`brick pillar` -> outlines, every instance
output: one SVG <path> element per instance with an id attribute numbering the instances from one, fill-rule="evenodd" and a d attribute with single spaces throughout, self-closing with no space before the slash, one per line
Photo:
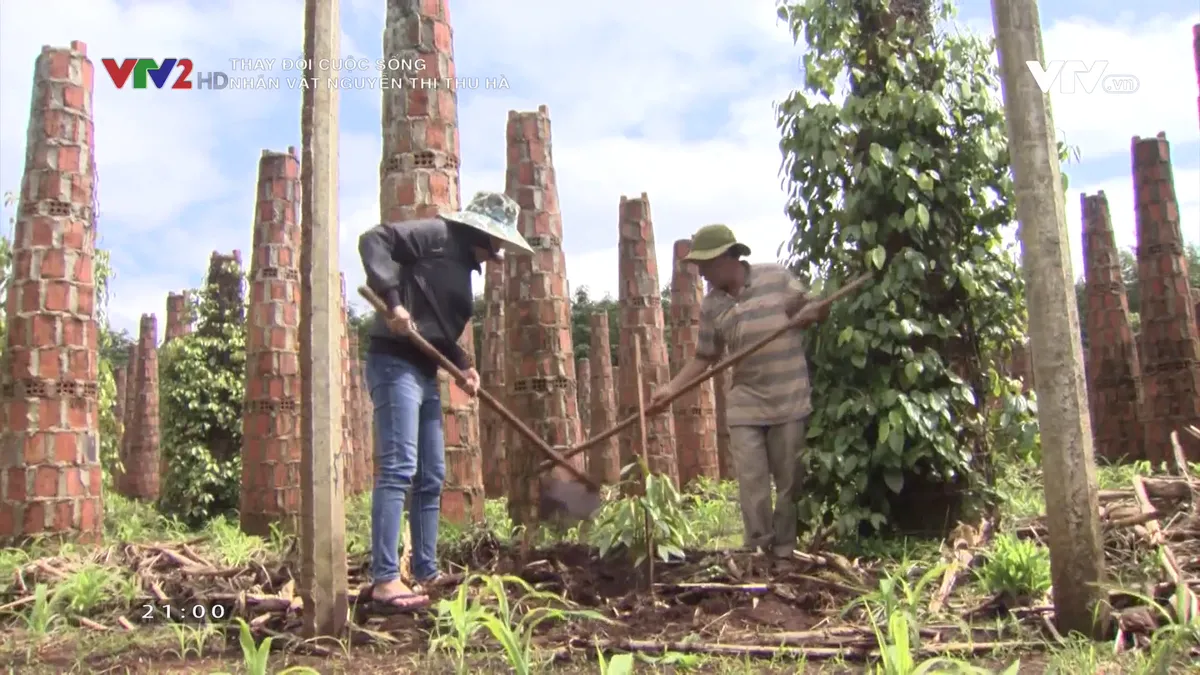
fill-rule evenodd
<path id="1" fill-rule="evenodd" d="M 634 362 L 633 350 L 635 333 L 640 335 L 641 353 L 641 372 L 645 402 L 649 401 L 654 391 L 670 383 L 670 368 L 664 337 L 664 322 L 652 220 L 648 197 L 644 192 L 640 198 L 621 197 L 619 215 L 619 300 L 621 316 L 618 351 L 618 357 L 623 372 L 617 387 L 618 412 L 621 419 L 637 413 L 637 375 L 628 366 Z M 673 414 L 669 409 L 646 420 L 647 452 L 652 472 L 669 476 L 677 482 L 679 477 L 675 451 Z M 640 453 L 638 432 L 632 430 L 620 435 L 620 454 L 622 466 L 627 464 Z"/>
<path id="2" fill-rule="evenodd" d="M 611 428 L 618 422 L 615 389 L 618 368 L 612 367 L 609 317 L 606 311 L 598 311 L 591 314 L 589 318 L 591 333 L 590 353 L 593 361 L 592 368 L 590 423 L 593 433 L 600 433 Z M 619 481 L 621 468 L 618 439 L 614 436 L 587 451 L 587 467 L 590 475 L 600 484 L 614 484 Z"/>
<path id="3" fill-rule="evenodd" d="M 456 88 L 384 88 L 382 104 L 383 148 L 381 166 L 381 217 L 384 222 L 406 221 L 435 216 L 442 209 L 456 210 L 459 202 L 459 142 Z M 393 78 L 416 77 L 434 79 L 455 76 L 448 0 L 387 0 L 382 52 L 392 61 L 413 63 L 421 59 L 426 67 L 417 73 L 386 70 L 380 75 Z"/>
<path id="4" fill-rule="evenodd" d="M 731 370 L 727 370 L 713 378 L 715 418 L 717 441 L 718 467 L 721 480 L 736 480 L 736 475 L 730 448 L 730 433 L 727 421 L 727 393 L 731 385 Z"/>
<path id="5" fill-rule="evenodd" d="M 388 223 L 436 216 L 439 212 L 457 210 L 460 202 L 457 95 L 456 88 L 406 88 L 384 89 L 382 112 L 383 146 L 381 165 L 381 218 Z M 381 76 L 394 78 L 417 77 L 430 79 L 455 77 L 452 36 L 447 0 L 388 0 L 382 52 L 399 63 L 422 60 L 425 68 L 417 72 L 385 70 Z M 479 413 L 476 404 L 443 372 L 439 372 L 445 435 L 448 447 L 454 438 L 471 450 L 463 456 L 479 457 L 478 422 L 468 416 Z M 483 473 L 480 465 L 461 477 L 448 475 L 443 493 L 443 516 L 453 522 L 483 511 L 471 502 L 482 496 L 482 485 L 469 485 L 470 494 L 452 497 L 449 486 L 462 484 Z M 462 420 L 470 420 L 466 429 L 458 428 Z M 457 504 L 470 504 L 466 513 Z"/>
<path id="6" fill-rule="evenodd" d="M 160 494 L 160 430 L 157 345 L 158 340 L 157 319 L 153 314 L 144 314 L 140 320 L 138 344 L 138 359 L 135 369 L 135 402 L 131 415 L 136 424 L 136 433 L 132 436 L 128 449 L 128 458 L 125 463 L 126 470 L 125 497 L 151 502 L 156 501 Z"/>
<path id="7" fill-rule="evenodd" d="M 125 422 L 125 399 L 128 383 L 129 364 L 124 364 L 114 368 L 115 397 L 113 413 L 116 421 L 119 425 L 123 426 Z"/>
<path id="8" fill-rule="evenodd" d="M 248 324 L 246 349 L 247 371 L 243 424 L 240 517 L 244 533 L 268 536 L 273 522 L 290 531 L 297 531 L 300 514 L 301 409 L 301 385 L 299 363 L 300 285 L 299 279 L 300 223 L 300 162 L 295 147 L 284 153 L 263 150 L 259 163 L 250 275 L 250 320 Z"/>
<path id="9" fill-rule="evenodd" d="M 444 412 L 446 477 L 441 504 L 443 517 L 453 523 L 481 522 L 484 516 L 485 497 L 483 488 L 482 461 L 480 443 L 478 399 L 467 394 L 447 377 L 440 381 Z M 474 326 L 469 321 L 459 342 L 473 362 L 474 358 Z"/>
<path id="10" fill-rule="evenodd" d="M 1083 216 L 1083 247 L 1087 301 L 1086 330 L 1089 337 L 1087 352 L 1087 377 L 1096 454 L 1110 461 L 1135 461 L 1145 458 L 1143 446 L 1145 435 L 1141 420 L 1143 397 L 1140 366 L 1130 320 L 1127 298 L 1107 200 L 1103 193 L 1092 196 L 1081 195 L 1081 212 Z"/>
<path id="11" fill-rule="evenodd" d="M 189 334 L 192 328 L 189 313 L 187 292 L 181 293 L 168 293 L 166 305 L 166 322 L 164 338 L 164 344 L 175 338 Z"/>
<path id="12" fill-rule="evenodd" d="M 366 385 L 365 360 L 356 358 L 356 364 L 359 379 L 363 384 L 360 390 L 359 406 L 362 411 L 360 423 L 364 450 L 357 458 L 364 490 L 372 490 L 374 485 L 373 476 L 373 456 L 375 444 L 374 431 L 373 409 L 368 386 Z"/>
<path id="13" fill-rule="evenodd" d="M 1194 310 L 1196 315 L 1196 323 L 1199 332 L 1200 330 L 1200 288 L 1192 288 L 1192 298 L 1194 306 Z"/>
<path id="14" fill-rule="evenodd" d="M 1132 146 L 1137 235 L 1138 274 L 1141 291 L 1141 326 L 1143 383 L 1145 390 L 1146 458 L 1153 462 L 1171 461 L 1173 454 L 1170 433 L 1187 425 L 1200 425 L 1200 342 L 1190 288 L 1168 142 L 1161 132 L 1156 138 L 1133 138 Z M 1189 434 L 1180 433 L 1180 440 L 1190 461 L 1200 461 L 1200 442 Z"/>
<path id="15" fill-rule="evenodd" d="M 482 329 L 482 360 L 479 367 L 482 388 L 503 402 L 505 398 L 505 365 L 504 300 L 505 296 L 504 277 L 504 262 L 490 261 L 485 265 L 484 284 L 484 313 Z M 506 495 L 507 469 L 505 462 L 505 443 L 508 424 L 487 406 L 480 409 L 481 445 L 484 487 L 487 498 L 499 498 Z"/>
<path id="16" fill-rule="evenodd" d="M 368 484 L 363 459 L 367 450 L 366 440 L 363 433 L 365 409 L 362 404 L 361 362 L 358 357 L 360 346 L 357 332 L 351 325 L 348 332 L 349 344 L 347 363 L 349 381 L 346 407 L 349 412 L 349 417 L 352 440 L 353 456 L 346 459 L 352 479 L 347 484 L 348 489 L 352 489 L 352 494 L 360 494 Z"/>
<path id="17" fill-rule="evenodd" d="M 92 104 L 93 67 L 83 42 L 72 42 L 69 48 L 44 47 L 36 61 L 26 157 L 13 242 L 13 267 L 7 295 L 7 346 L 0 368 L 0 449 L 0 510 L 0 543 L 14 543 L 41 532 L 75 536 L 84 541 L 98 541 L 102 536 L 101 468 L 99 454 L 98 361 L 94 279 L 95 213 Z"/>
<path id="18" fill-rule="evenodd" d="M 138 369 L 139 357 L 137 342 L 133 342 L 127 349 L 126 376 L 126 387 L 122 401 L 124 414 L 121 437 L 119 441 L 118 456 L 121 466 L 114 467 L 113 474 L 113 485 L 118 493 L 128 497 L 125 468 L 129 461 L 129 447 L 139 432 L 139 424 L 134 412 L 136 408 L 138 391 L 136 382 Z"/>
<path id="19" fill-rule="evenodd" d="M 212 252 L 207 276 L 208 284 L 213 292 L 214 309 L 218 316 L 229 322 L 238 323 L 245 323 L 244 292 L 242 274 L 242 259 L 240 251 L 235 250 L 230 254 L 222 254 L 216 251 Z M 221 336 L 202 322 L 199 331 L 212 337 Z M 260 159 L 260 171 L 262 165 Z"/>
<path id="20" fill-rule="evenodd" d="M 577 406 L 579 410 L 581 437 L 586 438 L 591 434 L 591 384 L 592 380 L 590 358 L 585 357 L 577 360 L 576 369 L 578 383 Z"/>
<path id="21" fill-rule="evenodd" d="M 715 396 L 712 379 L 676 401 L 673 405 L 680 484 L 685 486 L 699 476 L 717 480 L 720 476 L 716 437 Z M 673 269 L 669 325 L 671 333 L 669 352 L 672 376 L 678 373 L 695 355 L 699 337 L 700 310 L 704 287 L 696 266 L 683 260 L 690 250 L 690 240 L 677 240 L 673 246 Z"/>
<path id="22" fill-rule="evenodd" d="M 344 273 L 339 273 L 341 292 L 339 304 L 340 316 L 339 352 L 341 371 L 341 394 L 343 406 L 342 416 L 343 468 L 344 494 L 353 495 L 357 493 L 357 485 L 355 481 L 354 467 L 357 460 L 355 452 L 353 414 L 354 407 L 351 395 L 350 328 L 345 277 Z"/>
<path id="23" fill-rule="evenodd" d="M 533 255 L 512 255 L 507 258 L 505 330 L 509 356 L 506 375 L 507 397 L 514 413 L 552 446 L 573 446 L 580 440 L 577 390 L 565 256 L 562 250 L 562 221 L 552 157 L 551 125 L 547 105 L 534 112 L 508 112 L 506 192 L 521 206 L 518 228 L 534 250 Z M 509 511 L 515 523 L 526 525 L 534 524 L 539 486 L 537 467 L 543 459 L 520 437 L 509 431 L 507 461 L 509 473 Z M 581 469 L 586 465 L 583 456 L 576 456 L 572 461 Z"/>

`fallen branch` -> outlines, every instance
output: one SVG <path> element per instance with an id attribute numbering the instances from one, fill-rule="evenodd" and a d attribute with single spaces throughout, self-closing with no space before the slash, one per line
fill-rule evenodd
<path id="1" fill-rule="evenodd" d="M 85 617 L 77 617 L 79 624 L 90 629 L 100 631 L 107 631 L 111 630 L 109 627 L 92 620 Z"/>
<path id="2" fill-rule="evenodd" d="M 837 591 L 840 593 L 850 595 L 862 595 L 867 593 L 868 589 L 860 587 L 851 586 L 847 584 L 810 575 L 794 573 L 788 576 L 789 579 L 793 579 L 800 580 L 824 586 Z"/>
<path id="3" fill-rule="evenodd" d="M 1157 510 L 1151 509 L 1150 511 L 1139 513 L 1139 514 L 1123 518 L 1110 520 L 1104 523 L 1109 529 L 1120 529 L 1138 525 L 1142 525 L 1157 520 L 1160 514 Z"/>
<path id="4" fill-rule="evenodd" d="M 29 595 L 8 603 L 4 605 L 0 605 L 0 613 L 7 612 L 20 608 L 26 605 L 31 604 L 35 601 L 36 597 L 32 595 Z"/>
<path id="5" fill-rule="evenodd" d="M 1182 570 L 1172 551 L 1166 544 L 1162 529 L 1157 520 L 1150 520 L 1145 525 L 1151 544 L 1156 548 L 1161 566 L 1169 577 L 1177 586 L 1183 594 L 1188 604 L 1191 617 L 1200 614 L 1200 602 L 1195 594 L 1187 584 Z M 1152 510 L 1143 477 L 1135 475 L 1132 480 L 1134 490 L 1140 507 L 1144 512 Z"/>
<path id="6" fill-rule="evenodd" d="M 772 588 L 770 584 L 731 584 L 714 582 L 710 583 L 683 582 L 679 583 L 654 583 L 655 588 L 666 591 L 687 592 L 738 592 L 754 594 L 765 594 L 771 592 Z"/>
<path id="7" fill-rule="evenodd" d="M 1180 442 L 1178 432 L 1173 430 L 1170 435 L 1170 439 L 1172 444 L 1174 464 L 1179 476 L 1186 480 L 1190 488 L 1191 504 L 1191 509 L 1193 513 L 1200 513 L 1200 490 L 1192 483 L 1187 460 Z"/>
<path id="8" fill-rule="evenodd" d="M 776 646 L 757 644 L 731 644 L 696 642 L 659 642 L 644 640 L 590 640 L 582 638 L 573 638 L 570 643 L 572 647 L 594 650 L 635 652 L 646 654 L 661 655 L 669 652 L 770 659 L 787 658 L 809 660 L 830 660 L 834 659 L 861 660 L 880 658 L 879 648 L 804 646 Z M 944 643 L 930 645 L 917 650 L 916 655 L 920 657 L 955 656 L 976 656 L 997 651 L 1044 649 L 1046 643 L 1030 641 L 1007 641 L 1001 642 Z"/>
<path id="9" fill-rule="evenodd" d="M 863 583 L 864 579 L 862 572 L 858 569 L 846 558 L 835 553 L 814 554 L 797 551 L 793 551 L 793 558 L 804 563 L 816 566 L 831 567 L 846 577 L 857 583 Z"/>

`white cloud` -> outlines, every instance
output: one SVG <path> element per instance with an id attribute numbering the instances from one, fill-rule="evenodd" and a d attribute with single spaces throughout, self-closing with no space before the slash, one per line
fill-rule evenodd
<path id="1" fill-rule="evenodd" d="M 1200 21 L 1200 12 L 1182 16 L 1157 15 L 1150 17 L 1136 17 L 1129 12 L 1100 21 L 1093 18 L 1079 17 L 1044 23 L 1043 42 L 1046 61 L 1079 61 L 1089 65 L 1098 60 L 1106 61 L 1105 77 L 1132 75 L 1140 82 L 1137 91 L 1129 94 L 1110 94 L 1099 90 L 1089 94 L 1077 88 L 1074 93 L 1065 94 L 1051 88 L 1051 99 L 1056 127 L 1062 140 L 1081 149 L 1081 161 L 1086 162 L 1129 153 L 1129 138 L 1135 135 L 1150 136 L 1162 131 L 1176 144 L 1200 139 L 1196 116 L 1196 76 L 1191 27 Z M 969 21 L 968 26 L 989 38 L 994 34 L 990 21 Z"/>
<path id="2" fill-rule="evenodd" d="M 727 222 L 754 250 L 756 260 L 774 260 L 777 246 L 790 234 L 778 172 L 780 158 L 772 104 L 796 84 L 798 53 L 785 27 L 776 24 L 773 0 L 650 3 L 616 0 L 580 10 L 570 3 L 528 0 L 507 3 L 457 2 L 452 7 L 459 77 L 507 77 L 511 91 L 460 91 L 463 195 L 504 186 L 504 126 L 508 110 L 551 109 L 570 286 L 616 294 L 617 205 L 621 195 L 650 195 L 662 285 L 669 281 L 672 243 L 706 223 Z M 5 3 L 0 11 L 0 88 L 11 94 L 0 99 L 0 187 L 16 190 L 23 162 L 31 66 L 42 44 L 65 45 L 76 39 L 86 41 L 97 68 L 96 133 L 104 243 L 112 248 L 117 272 L 114 324 L 133 329 L 141 312 L 163 313 L 166 292 L 197 284 L 213 251 L 240 248 L 248 261 L 256 166 L 260 149 L 299 145 L 298 92 L 225 92 L 215 95 L 114 91 L 98 61 L 102 55 L 185 55 L 220 70 L 230 57 L 294 58 L 300 56 L 302 11 L 300 0 L 226 1 L 141 0 L 133 5 L 112 0 L 44 0 L 38 3 Z M 1105 181 L 1091 168 L 1098 159 L 1128 152 L 1128 137 L 1165 131 L 1176 146 L 1197 137 L 1190 27 L 1196 17 L 1144 20 L 1124 16 L 1101 26 L 1082 19 L 1050 23 L 1044 37 L 1050 58 L 1107 58 L 1112 72 L 1132 72 L 1141 78 L 1141 91 L 1129 97 L 1055 99 L 1056 122 L 1083 154 L 1077 184 L 1108 193 L 1116 227 L 1129 241 L 1133 233 L 1130 178 L 1119 175 Z M 378 219 L 379 98 L 377 94 L 344 94 L 341 148 L 341 260 L 351 286 L 362 281 L 355 246 L 358 234 Z M 343 0 L 343 54 L 379 58 L 383 2 Z M 1198 219 L 1196 171 L 1176 172 L 1186 229 Z M 1068 197 L 1074 250 L 1078 259 L 1078 193 Z M 346 121 L 368 109 L 368 124 Z"/>

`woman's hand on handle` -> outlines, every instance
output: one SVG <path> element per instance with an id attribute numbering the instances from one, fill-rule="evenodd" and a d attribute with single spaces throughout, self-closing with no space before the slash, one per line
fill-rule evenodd
<path id="1" fill-rule="evenodd" d="M 398 335 L 406 336 L 410 334 L 412 329 L 412 324 L 411 315 L 404 306 L 397 305 L 387 317 L 386 321 L 390 329 Z"/>

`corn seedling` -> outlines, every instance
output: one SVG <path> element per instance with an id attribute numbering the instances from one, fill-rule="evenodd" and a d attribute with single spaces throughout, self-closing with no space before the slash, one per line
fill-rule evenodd
<path id="1" fill-rule="evenodd" d="M 924 675 L 928 673 L 958 673 L 974 675 L 992 675 L 992 671 L 974 666 L 964 661 L 935 656 L 919 663 L 916 658 L 920 647 L 912 641 L 918 633 L 909 613 L 903 610 L 892 612 L 886 619 L 886 631 L 876 619 L 877 612 L 868 609 L 868 614 L 880 653 L 880 662 L 870 670 L 876 675 Z M 1019 659 L 1003 671 L 1000 675 L 1018 675 L 1020 664 Z"/>
<path id="2" fill-rule="evenodd" d="M 600 675 L 632 675 L 634 671 L 634 660 L 633 655 L 628 653 L 616 654 L 609 660 L 607 660 L 602 650 L 597 649 L 597 653 Z"/>
<path id="3" fill-rule="evenodd" d="M 923 573 L 915 583 L 911 583 L 905 575 L 889 572 L 881 579 L 877 590 L 856 599 L 846 606 L 842 613 L 843 617 L 859 606 L 871 616 L 873 622 L 887 623 L 890 617 L 898 613 L 906 614 L 910 623 L 915 622 L 924 610 L 926 590 L 932 585 L 938 583 L 946 565 L 942 564 L 934 567 Z M 917 632 L 914 625 L 914 638 Z"/>
<path id="4" fill-rule="evenodd" d="M 132 603 L 141 591 L 128 573 L 118 568 L 98 565 L 89 563 L 71 574 L 56 587 L 54 595 L 56 605 L 60 605 L 65 613 L 72 616 L 90 616 L 103 607 L 115 604 L 126 606 Z"/>
<path id="5" fill-rule="evenodd" d="M 450 652 L 455 659 L 456 672 L 461 675 L 469 671 L 466 661 L 466 653 L 473 636 L 485 631 L 500 647 L 509 666 L 516 675 L 530 675 L 538 665 L 532 642 L 533 635 L 538 626 L 549 620 L 591 619 L 607 622 L 612 622 L 598 612 L 573 609 L 573 605 L 563 597 L 535 589 L 521 578 L 511 576 L 472 575 L 460 587 L 453 598 L 441 600 L 436 607 L 436 626 L 430 649 Z M 517 587 L 523 592 L 519 600 L 510 603 L 507 584 Z M 479 585 L 483 592 L 472 598 L 468 589 Z M 534 602 L 545 603 L 530 607 Z"/>
<path id="6" fill-rule="evenodd" d="M 977 578 L 987 592 L 994 595 L 1003 594 L 1029 602 L 1044 594 L 1051 586 L 1051 575 L 1048 549 L 1033 541 L 1021 539 L 1009 533 L 996 536 L 990 551 L 985 554 L 983 564 L 976 573 Z"/>
<path id="7" fill-rule="evenodd" d="M 34 635 L 41 636 L 47 635 L 62 618 L 54 610 L 56 597 L 50 593 L 49 588 L 44 584 L 37 584 L 34 590 L 34 601 L 22 618 L 28 631 Z"/>
<path id="8" fill-rule="evenodd" d="M 215 626 L 210 624 L 195 626 L 185 624 L 171 623 L 169 625 L 179 646 L 176 653 L 181 660 L 186 660 L 192 653 L 198 658 L 203 658 L 206 646 L 212 637 L 216 634 L 217 630 Z"/>
<path id="9" fill-rule="evenodd" d="M 267 675 L 269 671 L 269 663 L 272 639 L 271 637 L 264 638 L 261 643 L 256 643 L 248 623 L 238 617 L 239 631 L 239 642 L 243 653 L 244 667 L 246 675 Z M 320 675 L 320 672 L 314 669 L 302 666 L 293 666 L 280 671 L 276 675 Z M 215 673 L 212 675 L 233 675 L 230 673 Z"/>

